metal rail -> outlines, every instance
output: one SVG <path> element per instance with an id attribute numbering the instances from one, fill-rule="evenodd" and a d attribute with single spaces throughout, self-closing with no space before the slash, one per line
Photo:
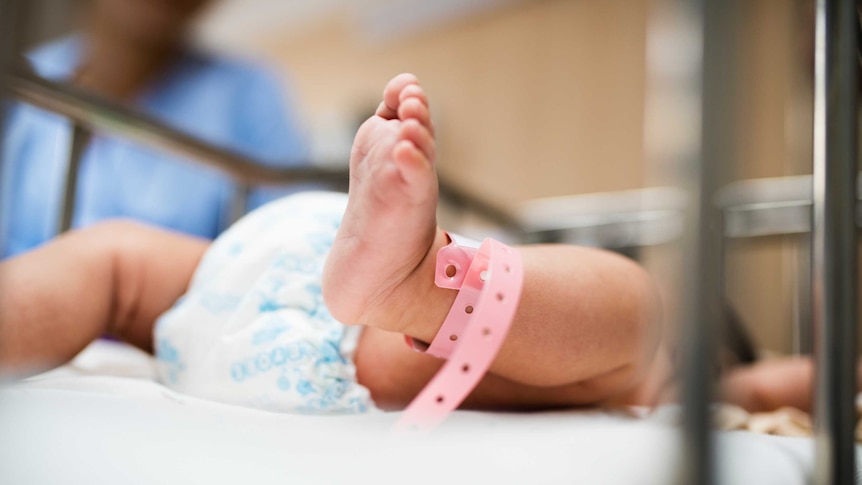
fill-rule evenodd
<path id="1" fill-rule="evenodd" d="M 813 179 L 811 175 L 794 176 L 747 180 L 733 183 L 723 188 L 719 194 L 718 201 L 726 220 L 724 234 L 725 238 L 734 239 L 807 234 L 811 231 L 812 219 L 812 195 Z M 857 228 L 862 228 L 862 221 L 859 216 L 862 205 L 862 192 L 856 198 L 857 215 L 856 222 Z M 862 173 L 857 178 L 857 185 L 862 187 Z"/>
<path id="2" fill-rule="evenodd" d="M 309 168 L 305 167 L 289 168 L 275 168 L 267 166 L 230 150 L 215 146 L 190 135 L 180 132 L 157 120 L 77 88 L 53 82 L 18 68 L 5 77 L 11 97 L 61 115 L 95 132 L 116 136 L 169 152 L 226 173 L 239 183 L 254 185 L 271 185 L 312 181 L 342 184 L 348 179 L 347 169 Z"/>
<path id="3" fill-rule="evenodd" d="M 699 140 L 694 140 L 682 182 L 690 194 L 690 207 L 687 212 L 685 235 L 683 241 L 683 320 L 681 328 L 682 357 L 681 361 L 684 446 L 679 484 L 711 485 L 717 482 L 715 451 L 710 410 L 714 382 L 713 363 L 718 353 L 716 346 L 724 319 L 722 268 L 722 222 L 720 210 L 714 205 L 717 192 L 726 181 L 726 167 L 734 161 L 733 143 L 734 139 L 733 120 L 734 52 L 733 17 L 736 3 L 719 0 L 691 0 L 686 3 L 692 13 L 693 22 L 700 26 L 701 55 L 693 61 L 697 70 L 689 79 L 693 96 L 699 100 Z"/>
<path id="4" fill-rule="evenodd" d="M 131 109 L 106 100 L 85 91 L 44 79 L 20 67 L 4 77 L 11 97 L 61 115 L 71 120 L 74 125 L 88 131 L 117 136 L 177 155 L 191 161 L 227 173 L 238 185 L 232 205 L 232 213 L 234 220 L 245 212 L 245 196 L 252 185 L 279 185 L 309 182 L 323 183 L 346 190 L 349 173 L 347 168 L 328 168 L 312 167 L 276 168 L 267 166 L 230 150 L 215 146 L 190 135 L 178 131 L 165 124 Z M 472 211 L 509 230 L 518 235 L 522 234 L 521 222 L 507 209 L 476 196 L 463 189 L 442 174 L 438 174 L 441 198 L 458 207 Z M 80 143 L 71 146 L 70 163 L 80 156 L 86 139 L 77 139 Z M 75 171 L 69 171 L 65 183 L 67 196 L 74 193 Z M 61 212 L 74 213 L 74 197 L 66 199 L 69 204 Z M 64 217 L 59 223 L 61 229 L 70 228 L 71 220 Z"/>
<path id="5" fill-rule="evenodd" d="M 541 240 L 614 249 L 638 248 L 674 242 L 681 236 L 686 200 L 686 192 L 674 187 L 651 187 L 648 188 L 535 199 L 522 203 L 515 213 L 526 232 Z"/>
<path id="6" fill-rule="evenodd" d="M 74 215 L 74 209 L 76 205 L 77 188 L 77 184 L 81 162 L 87 145 L 92 135 L 88 129 L 79 124 L 75 124 L 73 130 L 64 179 L 64 186 L 60 219 L 57 230 L 58 234 L 69 230 L 72 226 Z"/>
<path id="7" fill-rule="evenodd" d="M 855 211 L 857 199 L 857 135 L 859 58 L 857 48 L 858 13 L 855 0 L 818 0 L 816 17 L 813 182 L 812 261 L 812 311 L 815 337 L 816 379 L 814 400 L 816 432 L 816 482 L 821 485 L 854 483 L 856 475 L 855 451 L 856 337 L 857 240 Z"/>

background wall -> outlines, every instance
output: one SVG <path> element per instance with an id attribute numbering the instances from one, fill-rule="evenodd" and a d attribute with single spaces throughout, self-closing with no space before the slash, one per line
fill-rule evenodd
<path id="1" fill-rule="evenodd" d="M 791 0 L 757 0 L 740 3 L 742 7 L 739 25 L 740 45 L 738 116 L 738 163 L 733 166 L 736 180 L 806 174 L 811 174 L 812 90 L 808 64 L 809 42 L 813 42 L 812 32 L 808 25 L 811 2 Z M 799 245 L 800 238 L 769 238 L 737 242 L 728 247 L 727 284 L 729 299 L 748 324 L 756 340 L 772 350 L 791 351 L 794 344 L 792 326 L 798 269 L 804 248 Z"/>
<path id="2" fill-rule="evenodd" d="M 646 10 L 644 2 L 626 0 L 590 1 L 550 0 L 516 3 L 423 30 L 392 35 L 380 40 L 365 34 L 350 18 L 350 12 L 335 11 L 318 21 L 316 28 L 276 33 L 261 41 L 261 49 L 290 73 L 313 127 L 339 120 L 360 120 L 379 102 L 382 87 L 392 75 L 405 71 L 417 73 L 430 94 L 440 138 L 439 170 L 454 177 L 466 187 L 503 205 L 533 197 L 640 187 L 643 173 L 641 136 L 644 68 L 643 49 Z"/>
<path id="3" fill-rule="evenodd" d="M 646 27 L 651 9 L 648 0 L 553 0 L 488 3 L 486 8 L 411 28 L 397 28 L 400 16 L 394 12 L 388 29 L 385 13 L 338 7 L 331 0 L 329 7 L 308 15 L 308 22 L 290 21 L 285 28 L 267 31 L 252 41 L 257 52 L 273 60 L 294 83 L 309 122 L 324 145 L 322 152 L 335 159 L 344 158 L 354 126 L 377 104 L 381 88 L 389 77 L 404 70 L 417 73 L 430 94 L 440 138 L 439 169 L 471 190 L 502 205 L 536 197 L 627 189 L 643 186 L 649 174 L 644 162 L 643 129 Z M 810 84 L 807 74 L 809 0 L 753 0 L 742 2 L 738 30 L 740 49 L 738 110 L 739 158 L 733 169 L 737 179 L 810 173 Z M 729 300 L 748 324 L 756 341 L 772 350 L 791 351 L 794 290 L 800 253 L 795 241 L 766 239 L 732 244 L 728 249 L 727 284 Z M 387 3 L 381 0 L 367 3 L 370 10 Z"/>
<path id="4" fill-rule="evenodd" d="M 502 206 L 537 197 L 629 189 L 644 186 L 650 178 L 643 147 L 646 29 L 650 13 L 650 0 L 438 0 L 293 0 L 285 3 L 266 0 L 223 0 L 201 24 L 201 37 L 216 48 L 261 58 L 284 77 L 286 85 L 296 97 L 315 146 L 316 157 L 329 163 L 346 163 L 353 131 L 378 103 L 382 87 L 389 78 L 402 71 L 416 72 L 429 92 L 439 136 L 439 169 L 452 180 Z M 740 71 L 738 98 L 739 162 L 733 167 L 737 179 L 810 173 L 811 132 L 810 61 L 810 0 L 742 0 L 738 26 Z M 800 253 L 792 240 L 757 240 L 730 246 L 726 280 L 730 299 L 761 345 L 786 352 L 792 348 L 793 289 Z M 35 27 L 33 41 L 68 29 L 73 1 L 37 0 L 43 4 L 57 4 L 51 16 Z"/>

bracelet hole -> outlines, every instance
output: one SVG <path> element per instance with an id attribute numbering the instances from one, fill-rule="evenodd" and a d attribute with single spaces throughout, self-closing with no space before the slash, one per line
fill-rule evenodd
<path id="1" fill-rule="evenodd" d="M 456 341 L 458 340 L 458 336 L 454 334 L 453 334 L 449 336 L 450 341 Z"/>
<path id="2" fill-rule="evenodd" d="M 444 401 L 444 397 L 443 395 L 439 395 L 436 397 L 436 401 L 438 404 L 442 404 Z"/>
<path id="3" fill-rule="evenodd" d="M 487 327 L 484 327 L 482 331 L 483 336 L 487 337 L 490 336 L 491 332 L 491 329 Z"/>
<path id="4" fill-rule="evenodd" d="M 510 273 L 511 271 L 511 270 L 510 266 L 506 264 L 505 266 L 504 264 L 504 269 L 506 273 Z"/>
<path id="5" fill-rule="evenodd" d="M 470 314 L 474 311 L 474 309 L 472 305 L 469 305 L 465 307 L 465 313 Z"/>
<path id="6" fill-rule="evenodd" d="M 445 269 L 445 275 L 450 278 L 454 277 L 457 273 L 457 268 L 453 265 L 448 265 Z"/>
<path id="7" fill-rule="evenodd" d="M 497 293 L 496 295 L 496 299 L 501 302 L 504 300 L 504 294 L 502 293 Z"/>
<path id="8" fill-rule="evenodd" d="M 463 373 L 465 373 L 469 372 L 470 368 L 469 364 L 464 364 L 461 369 Z"/>

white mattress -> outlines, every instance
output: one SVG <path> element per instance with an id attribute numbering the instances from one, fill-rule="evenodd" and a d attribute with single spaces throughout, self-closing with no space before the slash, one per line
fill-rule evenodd
<path id="1" fill-rule="evenodd" d="M 680 443 L 678 430 L 665 419 L 635 419 L 621 414 L 586 410 L 524 414 L 506 413 L 456 412 L 436 433 L 417 437 L 397 437 L 388 432 L 398 413 L 339 416 L 282 415 L 214 403 L 180 395 L 153 381 L 152 362 L 146 355 L 120 344 L 99 342 L 91 346 L 70 365 L 26 381 L 0 388 L 0 484 L 137 484 L 336 483 L 491 483 L 668 484 L 673 480 Z M 802 485 L 809 480 L 813 464 L 812 440 L 758 435 L 745 432 L 718 433 L 723 484 Z M 670 407 L 660 414 L 671 417 L 676 411 Z"/>

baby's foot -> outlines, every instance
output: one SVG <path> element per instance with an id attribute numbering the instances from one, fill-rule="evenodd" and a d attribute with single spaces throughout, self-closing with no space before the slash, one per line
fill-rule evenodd
<path id="1" fill-rule="evenodd" d="M 324 297 L 331 314 L 342 323 L 368 325 L 407 333 L 415 312 L 408 310 L 425 297 L 422 293 L 433 280 L 433 272 L 426 274 L 427 260 L 432 248 L 445 243 L 445 236 L 436 227 L 436 211 L 438 198 L 437 177 L 434 169 L 435 143 L 426 97 L 415 76 L 402 73 L 390 81 L 384 91 L 384 98 L 377 110 L 358 130 L 351 153 L 349 199 L 344 217 L 327 261 L 323 278 Z"/>

